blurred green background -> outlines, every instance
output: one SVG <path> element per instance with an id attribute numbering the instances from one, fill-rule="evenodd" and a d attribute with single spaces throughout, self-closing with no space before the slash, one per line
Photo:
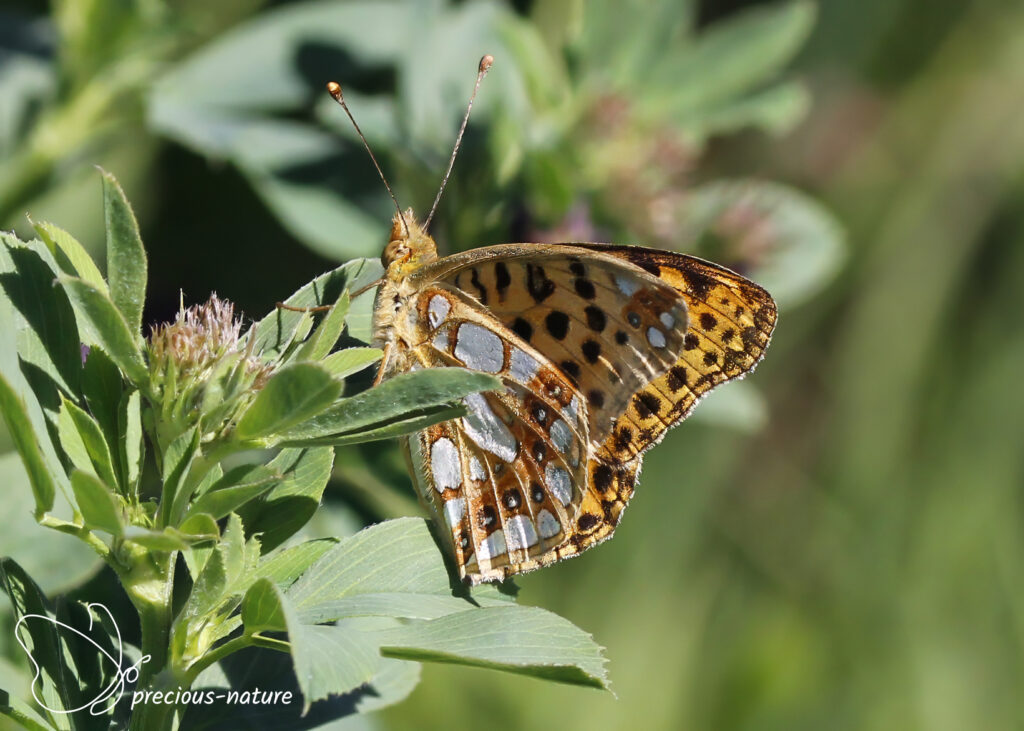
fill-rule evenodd
<path id="1" fill-rule="evenodd" d="M 606 240 L 642 243 L 705 255 L 749 274 L 778 296 L 782 313 L 774 341 L 755 377 L 724 387 L 649 455 L 636 496 L 613 540 L 579 558 L 518 579 L 520 600 L 567 616 L 606 646 L 616 696 L 484 671 L 431 665 L 407 702 L 355 723 L 374 728 L 990 729 L 1024 726 L 1024 390 L 1017 381 L 1024 362 L 1024 4 L 1002 0 L 641 1 L 272 3 L 255 0 L 6 0 L 0 7 L 0 224 L 29 236 L 25 214 L 61 225 L 99 253 L 103 236 L 98 163 L 118 176 L 136 207 L 151 260 L 149 322 L 156 323 L 216 290 L 254 319 L 334 262 L 378 253 L 389 231 L 390 203 L 341 111 L 321 89 L 337 79 L 402 202 L 424 213 L 434 196 L 481 54 L 496 55 L 433 231 L 447 251 L 517 240 Z M 339 451 L 334 484 L 318 529 L 334 533 L 417 509 L 394 445 Z M 52 591 L 72 586 L 94 567 L 29 520 L 28 491 L 6 438 L 0 445 L 5 514 L 0 546 Z M 0 687 L 10 687 L 17 659 L 9 647 L 0 665 Z"/>

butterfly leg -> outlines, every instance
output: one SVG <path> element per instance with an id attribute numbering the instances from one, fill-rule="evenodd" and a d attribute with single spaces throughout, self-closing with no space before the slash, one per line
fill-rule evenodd
<path id="1" fill-rule="evenodd" d="M 381 382 L 387 370 L 387 366 L 393 349 L 393 342 L 388 342 L 384 345 L 382 358 L 381 358 L 376 376 L 372 385 L 374 387 L 378 386 Z"/>

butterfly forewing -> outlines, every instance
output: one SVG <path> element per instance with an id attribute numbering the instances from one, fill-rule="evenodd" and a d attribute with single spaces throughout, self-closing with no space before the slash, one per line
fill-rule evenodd
<path id="1" fill-rule="evenodd" d="M 687 319 L 686 302 L 676 289 L 639 267 L 602 254 L 595 254 L 570 246 L 508 245 L 492 247 L 445 259 L 424 273 L 467 297 L 477 310 L 486 310 L 506 329 L 530 345 L 577 387 L 588 405 L 590 437 L 596 444 L 607 438 L 614 417 L 622 412 L 632 394 L 671 368 L 682 348 Z"/>

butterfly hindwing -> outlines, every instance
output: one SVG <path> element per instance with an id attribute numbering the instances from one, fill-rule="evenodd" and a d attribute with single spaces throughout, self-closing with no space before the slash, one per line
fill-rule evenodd
<path id="1" fill-rule="evenodd" d="M 463 575 L 473 581 L 492 580 L 550 563 L 578 551 L 579 518 L 594 501 L 589 483 L 590 447 L 586 412 L 577 388 L 528 344 L 464 298 L 460 291 L 439 287 L 426 289 L 419 298 L 420 344 L 407 355 L 420 367 L 460 365 L 496 374 L 502 381 L 505 390 L 475 394 L 465 397 L 466 416 L 431 427 L 412 438 L 410 448 L 414 471 L 423 480 L 419 489 L 435 513 L 445 521 L 451 531 L 457 562 Z"/>

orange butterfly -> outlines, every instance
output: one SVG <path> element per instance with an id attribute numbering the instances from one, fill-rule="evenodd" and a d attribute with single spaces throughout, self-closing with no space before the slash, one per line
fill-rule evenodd
<path id="1" fill-rule="evenodd" d="M 411 213 L 398 211 L 382 261 L 386 269 L 374 306 L 374 343 L 385 351 L 377 380 L 423 368 L 461 366 L 497 375 L 505 389 L 465 397 L 466 416 L 434 425 L 405 440 L 420 496 L 450 533 L 452 550 L 462 578 L 473 583 L 500 580 L 577 554 L 611 536 L 633 491 L 644 453 L 691 412 L 698 399 L 714 387 L 751 371 L 764 354 L 776 321 L 776 304 L 765 290 L 734 272 L 690 256 L 646 248 L 588 243 L 498 245 L 438 259 L 435 242 Z M 493 60 L 485 55 L 456 145 L 457 151 L 479 84 Z M 337 83 L 328 88 L 348 113 Z"/>

